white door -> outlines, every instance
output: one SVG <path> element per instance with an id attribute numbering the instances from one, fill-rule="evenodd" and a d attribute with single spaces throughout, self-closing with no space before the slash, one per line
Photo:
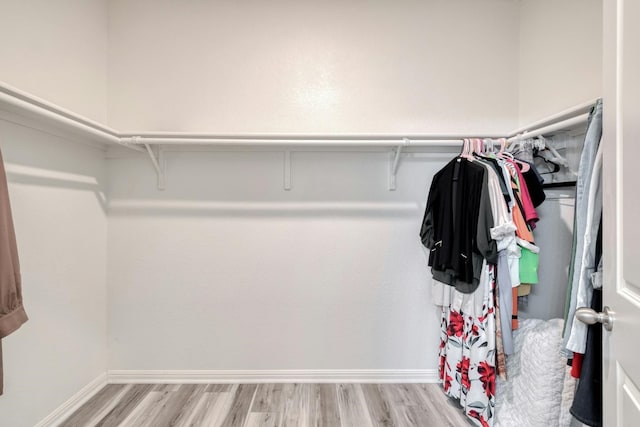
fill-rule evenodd
<path id="1" fill-rule="evenodd" d="M 610 307 L 614 314 L 613 331 L 603 331 L 604 426 L 640 426 L 640 149 L 640 0 L 604 0 L 604 96 L 603 101 L 604 199 L 603 240 L 604 286 L 603 305 Z"/>

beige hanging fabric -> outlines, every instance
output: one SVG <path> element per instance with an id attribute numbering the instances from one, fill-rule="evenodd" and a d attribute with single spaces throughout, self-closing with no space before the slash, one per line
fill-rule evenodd
<path id="1" fill-rule="evenodd" d="M 15 234 L 11 212 L 8 188 L 2 155 L 0 152 L 0 396 L 3 392 L 3 377 L 1 340 L 16 330 L 28 320 L 23 304 L 18 254 Z"/>

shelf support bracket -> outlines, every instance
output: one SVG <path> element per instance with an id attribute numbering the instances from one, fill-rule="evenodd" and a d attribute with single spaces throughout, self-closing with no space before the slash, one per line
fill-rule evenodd
<path id="1" fill-rule="evenodd" d="M 400 158 L 402 151 L 403 146 L 408 146 L 410 142 L 408 138 L 403 138 L 403 144 L 396 146 L 395 150 L 392 150 L 389 165 L 389 191 L 395 191 L 397 187 L 397 183 L 396 181 Z"/>
<path id="2" fill-rule="evenodd" d="M 157 185 L 159 190 L 165 190 L 165 169 L 164 154 L 161 148 L 158 151 L 158 155 L 155 154 L 153 149 L 151 148 L 150 144 L 144 143 L 144 145 L 157 175 Z M 132 137 L 136 142 L 140 142 L 140 137 Z"/>
<path id="3" fill-rule="evenodd" d="M 291 151 L 287 149 L 284 153 L 284 157 L 283 180 L 283 186 L 285 191 L 290 191 L 292 187 L 291 182 Z"/>

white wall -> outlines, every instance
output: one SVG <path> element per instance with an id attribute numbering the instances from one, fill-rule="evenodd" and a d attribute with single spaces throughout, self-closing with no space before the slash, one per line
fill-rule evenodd
<path id="1" fill-rule="evenodd" d="M 265 2 L 247 0 L 239 1 L 113 0 L 109 2 L 109 118 L 111 126 L 125 130 L 203 131 L 225 133 L 278 132 L 370 132 L 475 132 L 494 133 L 513 128 L 517 120 L 517 92 L 518 20 L 519 2 L 492 0 L 315 1 L 280 0 Z"/>
<path id="2" fill-rule="evenodd" d="M 106 53 L 107 37 L 107 0 L 0 0 L 0 80 L 78 113 L 102 122 L 106 122 L 107 57 Z"/>
<path id="3" fill-rule="evenodd" d="M 144 156 L 109 159 L 108 163 L 110 189 L 108 265 L 110 369 L 435 369 L 439 322 L 428 293 L 426 264 L 418 235 L 430 177 L 451 154 L 411 157 L 401 164 L 397 192 L 387 191 L 388 153 L 293 153 L 293 187 L 291 191 L 282 190 L 282 152 L 195 152 L 167 154 L 168 190 L 159 193 L 155 185 L 155 174 Z"/>
<path id="4" fill-rule="evenodd" d="M 562 111 L 573 106 L 602 96 L 602 0 L 522 0 L 520 4 L 519 45 L 519 125 L 523 126 L 552 114 Z"/>
<path id="5" fill-rule="evenodd" d="M 0 426 L 31 427 L 106 370 L 106 260 L 107 226 L 105 200 L 105 175 L 104 153 L 94 148 L 0 120 L 0 143 L 6 168 L 22 272 L 24 304 L 30 320 L 17 331 L 3 340 L 5 385 L 4 395 L 0 399 Z"/>
<path id="6" fill-rule="evenodd" d="M 436 368 L 437 318 L 426 288 L 427 271 L 418 235 L 430 177 L 450 155 L 403 164 L 400 190 L 391 194 L 387 189 L 387 153 L 295 154 L 293 191 L 282 191 L 282 153 L 187 153 L 169 155 L 168 191 L 157 192 L 152 169 L 144 157 L 109 160 L 110 199 L 108 264 L 110 369 L 411 369 Z M 517 74 L 513 68 L 498 66 L 517 58 L 518 2 L 493 1 L 311 2 L 237 2 L 117 1 L 109 2 L 109 124 L 123 130 L 250 132 L 498 132 L 515 125 L 517 118 Z"/>
<path id="7" fill-rule="evenodd" d="M 398 192 L 387 192 L 387 153 L 295 153 L 293 191 L 282 191 L 282 153 L 169 153 L 168 191 L 158 193 L 149 161 L 141 155 L 112 158 L 105 173 L 100 152 L 1 121 L 6 163 L 17 166 L 9 177 L 25 281 L 25 301 L 32 321 L 5 343 L 7 395 L 0 399 L 0 412 L 10 426 L 37 421 L 108 367 L 112 369 L 243 369 L 342 368 L 403 369 L 435 368 L 438 320 L 426 290 L 427 272 L 417 236 L 430 178 L 451 154 L 411 157 L 401 165 Z M 544 14 L 534 1 L 485 0 L 374 2 L 279 2 L 135 1 L 110 0 L 108 12 L 109 47 L 106 64 L 106 8 L 101 1 L 27 2 L 0 0 L 0 79 L 80 113 L 104 121 L 122 130 L 249 132 L 499 132 L 599 95 L 599 4 L 569 0 L 568 8 L 546 0 Z M 105 361 L 105 275 L 108 287 L 109 362 Z M 108 240 L 104 207 L 99 198 L 108 181 Z"/>
<path id="8" fill-rule="evenodd" d="M 417 235 L 431 175 L 452 155 L 439 155 L 403 164 L 399 192 L 386 190 L 387 154 L 295 154 L 293 191 L 282 191 L 282 153 L 208 153 L 169 154 L 167 192 L 157 192 L 152 168 L 143 156 L 109 160 L 110 201 L 108 262 L 110 369 L 238 369 L 435 368 L 435 347 L 438 337 L 437 318 L 428 298 L 426 266 Z M 532 87 L 544 94 L 555 77 L 518 71 L 529 53 L 550 40 L 532 29 L 542 11 L 527 2 L 498 1 L 309 3 L 205 2 L 148 1 L 110 1 L 109 116 L 114 127 L 124 129 L 229 132 L 461 132 L 475 130 L 500 133 L 517 125 L 519 98 L 522 116 L 536 119 L 596 96 L 578 83 L 547 99 L 533 99 Z M 568 43 L 581 53 L 585 42 L 570 31 Z M 593 60 L 588 54 L 576 58 L 586 68 L 599 58 L 596 45 Z M 552 27 L 554 44 L 564 46 L 562 27 Z M 562 8 L 565 19 L 580 7 L 572 1 Z M 537 312 L 540 302 L 532 296 L 528 312 Z M 559 87 L 566 88 L 566 75 L 558 73 Z M 597 15 L 590 2 L 590 20 Z"/>
<path id="9" fill-rule="evenodd" d="M 25 306 L 30 319 L 20 330 L 3 340 L 5 383 L 5 393 L 0 399 L 0 425 L 18 427 L 34 425 L 106 370 L 106 244 L 107 222 L 106 218 L 104 153 L 92 147 L 68 141 L 64 138 L 11 123 L 17 117 L 3 114 L 0 120 L 0 142 L 7 171 L 23 279 Z M 107 56 L 107 5 L 105 0 L 20 1 L 16 0 L 0 0 L 0 80 L 80 114 L 102 122 L 106 122 Z M 40 125 L 17 119 L 28 126 Z"/>

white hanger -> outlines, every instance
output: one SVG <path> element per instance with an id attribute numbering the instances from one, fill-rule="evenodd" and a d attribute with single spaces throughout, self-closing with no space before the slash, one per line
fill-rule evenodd
<path id="1" fill-rule="evenodd" d="M 478 138 L 474 138 L 473 140 L 472 138 L 473 144 L 473 153 L 480 154 L 482 154 L 482 140 Z"/>
<path id="2" fill-rule="evenodd" d="M 506 138 L 501 138 L 498 140 L 500 144 L 500 149 L 498 153 L 498 155 L 502 155 L 505 151 L 506 144 L 507 142 Z"/>
<path id="3" fill-rule="evenodd" d="M 460 155 L 461 158 L 469 159 L 470 156 L 469 151 L 469 139 L 465 138 L 463 140 L 463 147 L 461 152 Z"/>

